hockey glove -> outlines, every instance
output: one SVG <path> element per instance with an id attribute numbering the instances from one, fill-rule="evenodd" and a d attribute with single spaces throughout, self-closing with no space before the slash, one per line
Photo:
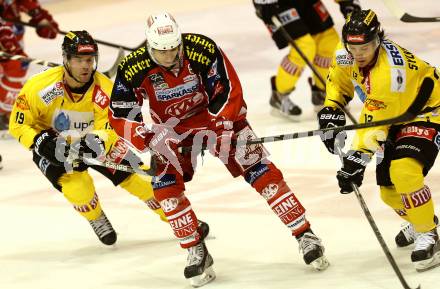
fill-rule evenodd
<path id="1" fill-rule="evenodd" d="M 65 139 L 61 137 L 58 137 L 56 133 L 52 130 L 44 130 L 37 134 L 34 138 L 34 143 L 33 148 L 36 153 L 42 157 L 46 159 L 52 164 L 58 166 L 63 166 L 66 159 L 66 155 L 69 147 Z"/>
<path id="2" fill-rule="evenodd" d="M 345 18 L 347 18 L 348 14 L 353 12 L 354 11 L 360 11 L 361 9 L 360 3 L 359 0 L 340 0 L 336 2 L 338 2 L 340 6 L 340 10 L 344 17 Z"/>
<path id="3" fill-rule="evenodd" d="M 215 143 L 208 143 L 208 147 L 211 154 L 225 161 L 231 156 L 235 155 L 235 144 L 237 140 L 237 137 L 233 129 L 233 122 L 225 119 L 223 117 L 221 118 L 213 119 L 208 126 L 208 130 L 215 132 L 216 138 Z"/>
<path id="4" fill-rule="evenodd" d="M 253 0 L 254 8 L 255 6 L 257 16 L 264 21 L 265 24 L 272 24 L 272 16 L 277 15 L 278 15 L 279 7 L 278 0 Z"/>
<path id="5" fill-rule="evenodd" d="M 105 159 L 105 145 L 103 140 L 97 135 L 92 133 L 88 133 L 79 140 L 71 145 L 73 151 L 81 159 L 84 157 L 89 159 L 93 159 L 103 162 Z"/>
<path id="6" fill-rule="evenodd" d="M 340 108 L 325 107 L 318 112 L 318 118 L 320 129 L 330 128 L 334 127 L 343 126 L 346 124 L 345 114 Z M 322 135 L 321 139 L 329 152 L 335 154 L 334 148 L 336 138 L 338 141 L 338 143 L 342 150 L 343 146 L 344 147 L 347 136 L 345 131 L 341 131 L 336 136 L 334 132 L 330 131 Z"/>
<path id="7" fill-rule="evenodd" d="M 14 55 L 23 54 L 23 51 L 11 27 L 7 25 L 3 25 L 1 26 L 0 27 L 0 42 L 1 50 Z"/>
<path id="8" fill-rule="evenodd" d="M 29 22 L 30 24 L 35 25 L 36 25 L 36 31 L 39 36 L 43 38 L 47 38 L 51 39 L 55 38 L 59 30 L 57 22 L 54 21 L 52 17 L 47 10 L 41 8 L 37 8 L 30 11 L 29 14 L 31 18 Z"/>
<path id="9" fill-rule="evenodd" d="M 359 186 L 361 186 L 364 177 L 364 173 L 367 165 L 370 160 L 369 156 L 359 151 L 349 150 L 343 158 L 343 165 L 341 169 L 337 173 L 337 178 L 340 189 L 340 193 L 345 194 L 353 192 L 352 184 Z"/>

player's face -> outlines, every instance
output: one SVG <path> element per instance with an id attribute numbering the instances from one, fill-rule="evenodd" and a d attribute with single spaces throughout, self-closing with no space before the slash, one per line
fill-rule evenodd
<path id="1" fill-rule="evenodd" d="M 178 47 L 168 50 L 160 50 L 152 49 L 151 51 L 152 55 L 160 65 L 166 67 L 166 68 L 170 68 L 176 64 L 177 64 L 178 60 L 179 46 Z"/>
<path id="2" fill-rule="evenodd" d="M 72 56 L 71 57 L 69 61 L 70 69 L 70 70 L 75 79 L 80 81 L 82 83 L 87 83 L 90 79 L 92 74 L 95 67 L 95 56 L 91 55 L 76 55 Z"/>
<path id="3" fill-rule="evenodd" d="M 347 46 L 348 49 L 352 55 L 357 65 L 361 68 L 366 66 L 372 62 L 375 56 L 375 54 L 377 46 L 377 41 L 373 40 L 368 43 L 364 44 L 357 45 L 349 44 Z"/>

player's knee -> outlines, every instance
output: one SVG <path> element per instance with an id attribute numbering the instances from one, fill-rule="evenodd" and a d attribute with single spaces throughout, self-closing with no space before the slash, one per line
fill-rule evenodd
<path id="1" fill-rule="evenodd" d="M 403 159 L 392 160 L 390 167 L 390 176 L 391 180 L 395 187 L 398 193 L 407 193 L 416 191 L 420 189 L 424 186 L 423 165 L 414 158 L 401 158 Z"/>
<path id="2" fill-rule="evenodd" d="M 153 197 L 153 188 L 151 184 L 151 178 L 146 178 L 144 179 L 143 177 L 136 174 L 133 174 L 128 177 L 122 182 L 121 181 L 120 186 L 131 194 L 139 198 L 140 200 L 145 201 Z"/>
<path id="3" fill-rule="evenodd" d="M 87 171 L 79 172 L 74 171 L 74 172 L 65 174 L 60 178 L 59 183 L 66 198 L 73 204 L 84 204 L 89 202 L 93 197 L 95 193 L 95 189 L 93 183 L 93 181 Z"/>

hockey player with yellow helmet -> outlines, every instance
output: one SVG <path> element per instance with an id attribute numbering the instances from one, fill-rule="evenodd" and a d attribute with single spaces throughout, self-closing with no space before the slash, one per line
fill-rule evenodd
<path id="1" fill-rule="evenodd" d="M 358 121 L 362 123 L 387 119 L 401 115 L 415 102 L 420 109 L 416 118 L 410 122 L 388 126 L 370 128 L 357 131 L 350 150 L 343 158 L 343 167 L 336 173 L 341 193 L 352 193 L 351 184 L 361 185 L 365 169 L 373 154 L 377 152 L 376 179 L 380 188 L 382 200 L 408 223 L 396 237 L 397 246 L 405 246 L 416 243 L 410 258 L 418 271 L 428 270 L 440 263 L 440 244 L 435 222 L 434 207 L 429 187 L 425 183 L 425 178 L 436 159 L 440 145 L 440 90 L 439 75 L 435 68 L 417 57 L 412 53 L 385 37 L 376 14 L 372 10 L 353 11 L 347 19 L 342 31 L 343 42 L 337 47 L 329 73 L 326 88 L 327 94 L 323 109 L 317 114 L 321 128 L 345 125 L 345 116 L 342 109 L 353 97 L 355 91 L 364 104 Z M 334 154 L 335 137 L 323 139 L 328 150 Z M 345 137 L 343 132 L 338 138 L 343 141 Z"/>
<path id="2" fill-rule="evenodd" d="M 87 165 L 76 159 L 77 166 L 70 171 L 69 163 L 65 161 L 65 149 L 74 147 L 85 155 L 102 160 L 107 159 L 118 164 L 131 153 L 121 139 L 117 137 L 108 122 L 108 107 L 113 84 L 111 80 L 96 70 L 98 61 L 98 46 L 87 31 L 71 31 L 65 37 L 62 45 L 63 57 L 63 66 L 52 68 L 38 74 L 29 79 L 21 90 L 12 110 L 9 128 L 11 134 L 26 148 L 32 150 L 34 162 L 57 190 L 63 193 L 66 198 L 81 215 L 87 219 L 102 243 L 110 245 L 116 242 L 116 234 L 102 209 L 91 178 L 87 169 L 91 167 L 112 181 L 115 186 L 120 186 L 144 202 L 165 221 L 167 221 L 159 204 L 154 198 L 151 185 L 139 175 L 118 171 L 113 171 L 104 167 Z"/>

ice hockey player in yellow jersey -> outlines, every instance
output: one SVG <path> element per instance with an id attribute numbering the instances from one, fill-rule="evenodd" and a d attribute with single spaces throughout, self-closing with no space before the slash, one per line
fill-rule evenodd
<path id="1" fill-rule="evenodd" d="M 338 42 L 339 38 L 330 14 L 322 1 L 318 0 L 253 0 L 257 16 L 263 21 L 276 45 L 280 50 L 290 45 L 282 30 L 284 30 L 304 55 L 310 62 L 323 79 L 326 77 L 333 53 Z M 304 58 L 291 46 L 288 52 L 279 65 L 276 76 L 272 76 L 270 80 L 272 91 L 270 102 L 272 114 L 286 117 L 294 121 L 299 121 L 303 110 L 288 97 L 296 87 L 297 82 L 301 76 L 306 65 Z M 311 87 L 311 100 L 316 112 L 322 107 L 325 96 L 325 84 L 320 82 L 317 76 L 313 74 L 313 78 L 309 78 L 309 83 Z M 351 11 L 360 9 L 359 0 L 335 0 L 339 5 L 341 13 L 345 16 Z M 272 16 L 277 16 L 283 28 L 277 28 L 272 21 Z"/>
<path id="2" fill-rule="evenodd" d="M 417 57 L 412 53 L 385 37 L 376 14 L 371 10 L 354 11 L 347 19 L 342 31 L 343 42 L 337 47 L 329 73 L 326 88 L 327 94 L 323 109 L 317 114 L 321 128 L 345 125 L 345 116 L 341 109 L 353 98 L 355 91 L 364 104 L 359 119 L 360 123 L 376 121 L 397 117 L 411 108 L 417 107 L 417 118 L 411 121 L 394 125 L 357 130 L 351 148 L 343 158 L 343 167 L 336 173 L 341 193 L 352 193 L 351 183 L 361 186 L 366 165 L 375 153 L 377 157 L 376 178 L 380 189 L 382 200 L 407 222 L 396 237 L 396 244 L 401 247 L 416 243 L 410 258 L 418 271 L 428 270 L 440 264 L 440 244 L 436 226 L 437 219 L 434 215 L 434 206 L 429 188 L 425 183 L 425 177 L 434 163 L 440 147 L 440 90 L 439 75 L 435 68 Z M 323 140 L 328 150 L 334 154 L 335 137 L 330 137 Z M 336 136 L 341 144 L 345 139 L 345 132 Z"/>
<path id="3" fill-rule="evenodd" d="M 96 70 L 98 59 L 98 46 L 87 31 L 71 31 L 65 37 L 62 45 L 63 57 L 63 66 L 52 68 L 38 74 L 29 79 L 21 90 L 12 110 L 9 129 L 11 134 L 26 148 L 32 150 L 34 162 L 57 190 L 61 192 L 79 213 L 88 220 L 101 242 L 107 245 L 115 244 L 117 237 L 113 228 L 102 209 L 91 177 L 87 169 L 91 167 L 112 181 L 115 186 L 120 186 L 144 202 L 165 221 L 167 221 L 159 204 L 154 198 L 151 184 L 140 175 L 111 170 L 100 166 L 90 166 L 76 159 L 74 169 L 65 158 L 65 149 L 74 147 L 84 155 L 100 160 L 106 159 L 118 163 L 130 156 L 130 152 L 122 140 L 118 138 L 108 123 L 108 108 L 113 82 Z"/>

